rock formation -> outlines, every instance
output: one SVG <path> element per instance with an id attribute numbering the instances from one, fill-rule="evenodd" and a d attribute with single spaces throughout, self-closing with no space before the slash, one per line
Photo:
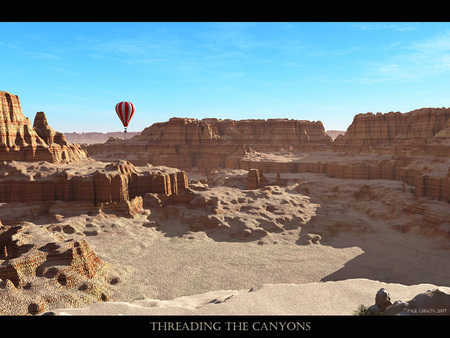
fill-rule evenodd
<path id="1" fill-rule="evenodd" d="M 333 143 L 320 122 L 313 122 L 283 119 L 265 120 L 244 120 L 240 121 L 209 119 L 204 120 L 173 118 L 167 122 L 155 124 L 145 129 L 140 135 L 128 140 L 112 139 L 104 144 L 92 145 L 87 148 L 92 157 L 100 160 L 124 158 L 139 166 L 148 163 L 186 169 L 197 168 L 202 174 L 208 174 L 218 168 L 243 169 L 258 169 L 263 173 L 322 173 L 330 177 L 349 179 L 381 179 L 398 180 L 414 187 L 414 194 L 419 197 L 431 197 L 439 200 L 450 201 L 450 184 L 449 167 L 450 147 L 450 108 L 424 108 L 406 113 L 392 112 L 386 114 L 376 113 L 358 114 L 344 135 L 339 135 Z"/>
<path id="2" fill-rule="evenodd" d="M 67 240 L 59 233 L 55 234 L 31 223 L 24 222 L 20 225 L 10 226 L 0 226 L 0 315 L 24 315 L 41 313 L 52 308 L 64 306 L 73 306 L 108 300 L 108 292 L 107 267 L 90 248 L 85 240 Z"/>
<path id="3" fill-rule="evenodd" d="M 128 140 L 113 139 L 101 145 L 92 145 L 87 147 L 90 155 L 97 159 L 125 158 L 137 165 L 144 165 L 148 163 L 184 169 L 196 167 L 202 172 L 207 173 L 218 167 L 222 168 L 235 165 L 236 159 L 252 149 L 262 151 L 274 151 L 286 148 L 297 148 L 304 147 L 315 148 L 331 144 L 331 138 L 327 135 L 321 122 L 315 122 L 285 119 L 247 120 L 236 121 L 232 120 L 208 119 L 201 120 L 184 118 L 171 118 L 168 122 L 156 123 L 149 127 L 144 129 L 140 135 Z"/>
<path id="4" fill-rule="evenodd" d="M 207 235 L 219 241 L 226 240 L 239 240 L 248 241 L 261 239 L 270 234 L 282 233 L 286 231 L 302 231 L 301 227 L 311 219 L 319 205 L 310 202 L 309 198 L 301 193 L 296 184 L 288 187 L 269 186 L 260 189 L 248 190 L 227 187 L 203 188 L 197 191 L 190 188 L 186 189 L 179 195 L 164 196 L 146 195 L 144 199 L 144 205 L 152 210 L 148 218 L 149 222 L 160 231 L 179 236 L 192 232 L 204 231 Z"/>
<path id="5" fill-rule="evenodd" d="M 250 169 L 248 175 L 246 189 L 257 189 L 265 187 L 268 183 L 263 174 L 259 169 Z"/>
<path id="6" fill-rule="evenodd" d="M 392 305 L 389 294 L 383 287 L 376 293 L 376 303 L 369 308 L 370 312 L 373 314 L 398 315 L 448 315 L 450 311 L 450 295 L 441 288 L 431 289 L 418 295 L 412 299 L 407 301 L 401 300 L 395 301 Z"/>
<path id="7" fill-rule="evenodd" d="M 372 153 L 377 154 L 379 158 L 393 156 L 385 161 L 378 161 L 379 168 L 369 174 L 370 169 L 363 163 L 359 166 L 366 166 L 367 179 L 382 178 L 401 180 L 415 187 L 415 195 L 419 197 L 431 197 L 439 200 L 450 201 L 450 176 L 448 159 L 450 158 L 450 108 L 423 108 L 406 113 L 392 112 L 386 114 L 376 113 L 357 114 L 344 136 L 338 137 L 331 148 L 335 151 L 342 151 L 346 153 Z"/>
<path id="8" fill-rule="evenodd" d="M 373 313 L 378 314 L 384 312 L 386 308 L 392 305 L 390 301 L 390 296 L 388 292 L 383 288 L 381 288 L 377 293 L 375 299 L 375 304 L 370 307 L 369 310 Z"/>
<path id="9" fill-rule="evenodd" d="M 69 202 L 73 201 L 88 202 L 96 206 L 102 203 L 115 203 L 133 200 L 136 196 L 143 196 L 147 193 L 154 193 L 166 195 L 177 194 L 188 186 L 186 173 L 172 168 L 146 166 L 148 167 L 136 167 L 126 161 L 120 161 L 113 163 L 108 163 L 93 161 L 82 161 L 77 163 L 63 164 L 52 164 L 45 162 L 26 163 L 13 161 L 9 162 L 3 161 L 0 165 L 0 203 L 22 203 L 56 201 L 64 201 Z"/>
<path id="10" fill-rule="evenodd" d="M 331 137 L 333 141 L 340 135 L 345 135 L 345 131 L 335 130 L 327 130 L 326 133 Z"/>
<path id="11" fill-rule="evenodd" d="M 444 156 L 449 157 L 450 153 L 447 141 L 450 130 L 450 108 L 423 108 L 406 113 L 392 112 L 385 114 L 378 113 L 376 114 L 369 113 L 356 115 L 352 123 L 347 130 L 344 136 L 337 137 L 332 147 L 336 150 L 350 152 L 364 152 L 373 151 L 379 148 L 384 151 L 389 151 L 398 155 L 405 153 L 405 154 L 432 155 L 440 157 Z"/>
<path id="12" fill-rule="evenodd" d="M 85 159 L 89 157 L 86 151 L 77 145 L 69 144 L 62 133 L 56 132 L 49 126 L 46 118 L 44 112 L 37 112 L 33 127 L 30 121 L 23 114 L 18 96 L 4 91 L 0 91 L 0 160 L 33 161 L 47 161 L 53 163 L 66 163 Z"/>
<path id="13" fill-rule="evenodd" d="M 380 155 L 371 153 L 349 154 L 338 152 L 311 152 L 307 154 L 299 153 L 284 157 L 280 156 L 268 156 L 256 153 L 248 154 L 239 160 L 239 168 L 249 170 L 254 168 L 266 173 L 309 173 L 324 174 L 330 178 L 369 180 L 377 179 L 398 180 L 414 187 L 412 191 L 417 197 L 431 197 L 438 200 L 450 201 L 450 184 L 449 159 L 444 157 L 437 158 L 420 156 L 405 158 L 399 158 L 393 155 Z"/>
<path id="14" fill-rule="evenodd" d="M 78 145 L 69 144 L 63 134 L 55 131 L 50 127 L 44 112 L 37 112 L 33 126 L 23 114 L 18 97 L 6 92 L 0 92 L 0 203 L 3 203 L 1 218 L 5 225 L 0 224 L 0 314 L 37 314 L 55 306 L 78 306 L 91 302 L 108 300 L 107 281 L 105 275 L 106 266 L 91 249 L 85 239 L 66 239 L 60 231 L 53 232 L 61 226 L 53 224 L 46 227 L 27 222 L 37 217 L 59 221 L 64 218 L 57 210 L 64 209 L 64 214 L 82 212 L 104 214 L 112 213 L 119 216 L 134 218 L 142 212 L 144 195 L 153 193 L 162 198 L 182 193 L 188 185 L 186 173 L 174 168 L 148 166 L 136 167 L 127 161 L 101 162 L 90 159 L 88 153 Z M 74 233 L 73 227 L 65 224 L 62 233 Z"/>

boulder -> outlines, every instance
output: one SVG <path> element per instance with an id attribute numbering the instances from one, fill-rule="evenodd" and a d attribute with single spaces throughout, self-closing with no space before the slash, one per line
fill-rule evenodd
<path id="1" fill-rule="evenodd" d="M 375 297 L 375 304 L 370 307 L 369 309 L 372 313 L 377 314 L 383 313 L 387 307 L 391 306 L 392 304 L 390 301 L 390 296 L 388 292 L 383 288 L 381 288 L 377 293 Z"/>
<path id="2" fill-rule="evenodd" d="M 389 295 L 385 289 L 380 289 L 376 295 L 375 305 L 370 307 L 371 312 L 375 314 L 383 313 L 385 315 L 449 315 L 450 311 L 450 294 L 441 288 L 436 288 L 425 291 L 427 292 L 419 294 L 410 300 L 401 300 L 395 301 L 392 305 Z"/>

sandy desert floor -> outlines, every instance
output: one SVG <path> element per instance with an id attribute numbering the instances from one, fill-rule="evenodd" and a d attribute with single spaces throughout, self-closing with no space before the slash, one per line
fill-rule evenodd
<path id="1" fill-rule="evenodd" d="M 292 212 L 283 201 L 303 200 L 302 206 L 297 208 L 303 217 L 298 226 L 271 232 L 265 235 L 234 240 L 218 234 L 214 229 L 192 231 L 185 221 L 192 215 L 187 212 L 167 217 L 157 227 L 152 220 L 156 212 L 148 208 L 136 218 L 122 218 L 103 213 L 65 216 L 59 221 L 72 229 L 64 235 L 70 238 L 83 237 L 101 259 L 111 265 L 111 275 L 121 282 L 112 286 L 110 302 L 98 303 L 80 309 L 57 309 L 52 312 L 75 314 L 314 314 L 351 315 L 360 304 L 372 306 L 377 291 L 383 286 L 391 295 L 391 300 L 410 299 L 419 293 L 441 285 L 450 293 L 450 247 L 446 233 L 450 214 L 447 203 L 416 198 L 397 181 L 377 180 L 366 181 L 333 179 L 319 174 L 285 174 L 281 176 L 284 187 L 263 202 L 260 195 L 243 190 L 246 171 L 224 170 L 209 178 L 210 187 L 199 192 L 207 201 L 212 195 L 223 196 L 216 205 L 222 215 L 234 215 L 240 211 L 226 201 L 234 200 L 258 216 L 273 220 L 281 219 Z M 282 218 L 273 218 L 274 209 L 263 207 L 268 199 Z M 276 180 L 276 174 L 266 174 L 270 184 Z M 437 217 L 439 226 L 431 226 Z M 188 177 L 200 179 L 192 173 Z"/>

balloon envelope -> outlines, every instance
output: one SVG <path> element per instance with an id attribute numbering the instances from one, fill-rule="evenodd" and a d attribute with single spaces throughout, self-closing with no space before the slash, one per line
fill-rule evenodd
<path id="1" fill-rule="evenodd" d="M 124 126 L 124 127 L 128 127 L 128 125 L 134 113 L 135 109 L 134 104 L 130 103 L 132 102 L 122 101 L 124 102 L 119 102 L 115 107 L 116 112 L 122 122 Z"/>

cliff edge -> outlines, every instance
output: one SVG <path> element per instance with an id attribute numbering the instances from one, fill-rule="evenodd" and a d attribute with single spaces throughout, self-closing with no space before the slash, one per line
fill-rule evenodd
<path id="1" fill-rule="evenodd" d="M 70 144 L 66 141 L 64 134 L 54 131 L 49 125 L 44 112 L 37 112 L 33 126 L 30 120 L 23 114 L 18 96 L 9 93 L 5 91 L 0 91 L 0 160 L 33 161 L 46 161 L 52 163 L 67 163 L 81 160 L 89 158 L 88 153 L 78 145 Z"/>

